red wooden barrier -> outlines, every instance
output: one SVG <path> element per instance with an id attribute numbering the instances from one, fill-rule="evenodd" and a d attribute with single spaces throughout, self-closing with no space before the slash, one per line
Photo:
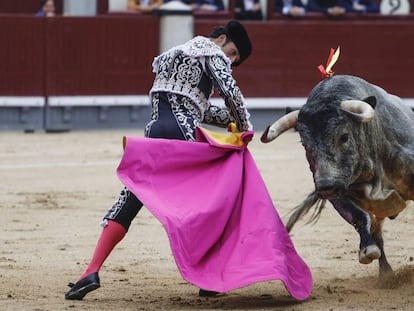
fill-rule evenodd
<path id="1" fill-rule="evenodd" d="M 151 86 L 153 79 L 151 64 L 154 57 L 158 54 L 159 21 L 157 16 L 105 16 L 101 15 L 97 17 L 78 18 L 64 17 L 47 19 L 47 38 L 46 51 L 47 65 L 46 69 L 47 85 L 47 95 L 114 95 L 147 94 Z"/>
<path id="2" fill-rule="evenodd" d="M 0 20 L 0 41 L 2 45 L 0 52 L 0 96 L 118 95 L 147 94 L 153 80 L 151 65 L 153 58 L 158 54 L 159 42 L 159 17 L 152 15 L 100 15 L 96 17 L 71 17 L 37 18 L 33 16 L 13 16 L 1 15 Z M 333 70 L 338 74 L 352 74 L 360 76 L 403 97 L 414 98 L 412 83 L 414 44 L 414 20 L 395 20 L 387 18 L 383 20 L 357 20 L 347 21 L 311 20 L 275 20 L 259 22 L 249 21 L 244 22 L 253 41 L 253 55 L 240 68 L 234 68 L 234 74 L 247 97 L 304 97 L 319 80 L 318 65 L 325 64 L 330 48 L 341 47 L 341 55 Z M 226 19 L 195 19 L 195 34 L 209 35 L 214 26 L 226 24 Z"/>
<path id="3" fill-rule="evenodd" d="M 0 0 L 0 14 L 25 14 L 34 15 L 40 8 L 40 0 Z M 108 10 L 108 0 L 97 0 L 97 14 L 106 14 Z M 55 11 L 57 15 L 62 14 L 63 10 L 63 0 L 54 0 L 55 6 Z"/>
<path id="4" fill-rule="evenodd" d="M 157 16 L 125 16 L 119 17 L 102 15 L 97 17 L 85 18 L 56 17 L 52 18 L 40 18 L 29 16 L 1 16 L 0 21 L 0 39 L 3 46 L 0 50 L 0 96 L 85 95 L 112 95 L 147 94 L 153 79 L 151 64 L 154 57 L 158 52 L 159 21 Z"/>
<path id="5" fill-rule="evenodd" d="M 360 76 L 382 86 L 388 90 L 403 97 L 414 97 L 413 79 L 414 63 L 412 56 L 414 52 L 414 20 L 393 20 L 388 18 L 383 20 L 362 20 L 344 21 L 316 20 L 275 20 L 264 22 L 244 22 L 253 42 L 253 55 L 239 68 L 234 68 L 234 74 L 245 95 L 249 97 L 287 97 L 306 96 L 314 85 L 318 82 L 320 77 L 316 67 L 320 64 L 325 65 L 330 48 L 341 47 L 341 55 L 333 70 L 338 74 L 352 74 Z M 195 34 L 208 34 L 218 23 L 217 21 L 203 20 L 195 20 Z"/>
<path id="6" fill-rule="evenodd" d="M 0 16 L 0 40 L 1 44 L 0 53 L 0 96 L 25 96 L 29 95 L 36 96 L 42 96 L 44 93 L 44 75 L 45 61 L 44 57 L 45 29 L 45 23 L 43 18 L 31 17 Z"/>
<path id="7" fill-rule="evenodd" d="M 39 10 L 40 6 L 40 0 L 1 0 L 0 3 L 0 14 L 30 14 L 35 15 L 38 10 Z"/>
<path id="8" fill-rule="evenodd" d="M 153 79 L 151 64 L 154 57 L 158 54 L 159 41 L 159 18 L 155 16 L 109 16 L 101 15 L 97 17 L 64 17 L 42 18 L 30 16 L 0 16 L 0 40 L 2 44 L 0 51 L 0 96 L 42 96 L 65 95 L 116 95 L 147 94 L 151 86 Z"/>

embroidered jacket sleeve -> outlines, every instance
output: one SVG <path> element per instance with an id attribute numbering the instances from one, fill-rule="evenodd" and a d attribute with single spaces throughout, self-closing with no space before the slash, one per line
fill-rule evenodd
<path id="1" fill-rule="evenodd" d="M 209 109 L 207 109 L 204 113 L 204 118 L 203 122 L 213 125 L 225 128 L 226 127 L 227 127 L 229 123 L 234 122 L 235 122 L 234 118 L 231 115 L 229 110 L 225 107 L 221 107 L 213 105 L 210 105 Z"/>
<path id="2" fill-rule="evenodd" d="M 219 55 L 213 55 L 206 58 L 205 63 L 206 71 L 212 79 L 215 86 L 218 90 L 220 94 L 225 100 L 225 104 L 229 111 L 230 120 L 236 123 L 238 130 L 241 131 L 251 130 L 252 126 L 249 120 L 250 115 L 246 108 L 243 96 L 233 77 L 224 59 Z"/>

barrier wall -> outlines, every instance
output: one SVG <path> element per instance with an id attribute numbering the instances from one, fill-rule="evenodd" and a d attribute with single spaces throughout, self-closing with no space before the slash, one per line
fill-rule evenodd
<path id="1" fill-rule="evenodd" d="M 151 65 L 153 58 L 158 54 L 159 38 L 159 16 L 146 15 L 137 17 L 133 16 L 121 16 L 103 15 L 95 17 L 66 17 L 40 18 L 29 16 L 15 16 L 1 15 L 0 20 L 0 41 L 2 42 L 0 52 L 0 96 L 112 95 L 147 94 L 152 82 L 153 76 Z"/>
<path id="2" fill-rule="evenodd" d="M 65 95 L 113 95 L 146 94 L 151 86 L 153 75 L 151 65 L 153 58 L 158 52 L 158 43 L 159 30 L 158 16 L 141 16 L 137 18 L 129 16 L 100 16 L 84 18 L 69 17 L 63 18 L 46 18 L 46 75 L 47 79 L 46 90 L 48 96 Z"/>
<path id="3" fill-rule="evenodd" d="M 385 18 L 381 20 L 348 20 L 334 21 L 325 19 L 313 20 L 273 20 L 265 22 L 244 22 L 252 39 L 254 48 L 252 56 L 239 68 L 234 68 L 234 73 L 246 97 L 305 97 L 320 78 L 317 66 L 321 64 L 325 65 L 330 49 L 340 46 L 341 54 L 333 70 L 338 74 L 350 74 L 357 75 L 382 86 L 388 90 L 403 97 L 414 98 L 414 91 L 412 74 L 414 70 L 414 62 L 411 57 L 414 53 L 414 19 L 408 19 L 402 20 Z M 195 20 L 195 33 L 200 34 L 207 34 L 212 27 L 217 26 L 217 21 L 205 20 Z"/>
<path id="4" fill-rule="evenodd" d="M 40 0 L 0 0 L 0 14 L 27 14 L 34 15 L 40 8 Z M 108 11 L 108 4 L 109 0 L 96 0 L 97 14 L 106 14 Z M 61 15 L 63 12 L 64 0 L 54 0 L 55 7 L 55 11 L 57 15 Z"/>
<path id="5" fill-rule="evenodd" d="M 138 127 L 144 124 L 148 116 L 148 102 L 147 95 L 153 80 L 151 64 L 159 49 L 159 15 L 111 14 L 94 17 L 67 17 L 39 18 L 31 16 L 0 16 L 0 40 L 3 44 L 0 53 L 0 129 L 24 129 L 31 130 L 41 128 L 53 131 L 82 128 Z M 412 73 L 414 69 L 414 39 L 414 20 L 412 15 L 404 18 L 348 19 L 333 21 L 325 18 L 296 20 L 278 19 L 257 22 L 244 21 L 252 39 L 254 48 L 252 56 L 240 67 L 232 70 L 249 103 L 260 102 L 261 107 L 253 106 L 264 113 L 275 108 L 274 101 L 287 98 L 295 105 L 304 104 L 303 100 L 320 78 L 317 66 L 326 62 L 330 48 L 341 47 L 341 55 L 333 70 L 338 74 L 352 74 L 360 76 L 404 98 L 414 98 Z M 213 19 L 200 16 L 194 18 L 194 34 L 208 35 L 214 27 L 228 22 L 224 14 Z M 44 105 L 39 105 L 38 97 L 43 99 Z"/>
<path id="6" fill-rule="evenodd" d="M 138 115 L 148 104 L 144 105 L 138 95 L 148 94 L 153 78 L 151 63 L 158 53 L 159 41 L 159 18 L 155 16 L 122 16 L 102 15 L 95 17 L 65 17 L 41 18 L 30 16 L 7 16 L 0 16 L 0 39 L 3 43 L 0 52 L 0 129 L 17 129 L 34 130 L 44 128 L 51 131 L 58 131 L 76 128 L 103 128 L 141 126 L 145 124 Z M 39 106 L 38 102 L 30 99 L 39 96 L 43 97 L 45 106 Z M 119 96 L 109 103 L 107 98 L 102 101 L 99 97 L 104 96 Z M 135 96 L 126 98 L 127 94 Z M 66 105 L 62 106 L 62 100 Z"/>
<path id="7" fill-rule="evenodd" d="M 44 45 L 45 39 L 45 23 L 43 19 L 31 17 L 27 18 L 24 17 L 0 16 L 0 40 L 1 44 L 0 53 L 0 96 L 12 95 L 27 96 L 25 95 L 43 96 L 45 92 L 44 87 L 45 67 L 45 49 Z"/>

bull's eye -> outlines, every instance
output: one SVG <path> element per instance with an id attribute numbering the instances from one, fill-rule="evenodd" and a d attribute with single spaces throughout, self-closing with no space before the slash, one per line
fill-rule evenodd
<path id="1" fill-rule="evenodd" d="M 340 137 L 339 142 L 342 144 L 346 143 L 348 141 L 349 137 L 348 133 L 344 133 L 346 134 L 342 134 Z"/>

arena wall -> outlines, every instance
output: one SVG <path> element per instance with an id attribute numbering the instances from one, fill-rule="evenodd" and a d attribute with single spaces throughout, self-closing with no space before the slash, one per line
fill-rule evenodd
<path id="1" fill-rule="evenodd" d="M 147 112 L 140 110 L 149 103 L 144 101 L 152 84 L 151 62 L 158 53 L 160 45 L 160 15 L 102 14 L 92 17 L 74 17 L 58 16 L 51 18 L 39 18 L 28 15 L 8 15 L 0 15 L 0 39 L 2 43 L 0 54 L 0 129 L 26 128 L 43 126 L 52 130 L 82 128 L 84 114 L 76 109 L 92 107 L 98 103 L 100 108 L 93 112 L 95 122 L 85 122 L 85 127 L 102 128 L 122 125 L 122 121 L 110 119 L 112 106 L 118 109 L 122 106 L 134 115 Z M 289 101 L 300 106 L 313 86 L 320 80 L 317 65 L 325 65 L 330 49 L 340 46 L 341 55 L 334 68 L 335 74 L 352 74 L 360 76 L 410 101 L 414 98 L 414 92 L 412 74 L 414 70 L 414 18 L 410 15 L 405 17 L 379 16 L 372 18 L 347 18 L 340 20 L 330 20 L 322 17 L 297 20 L 282 18 L 263 21 L 244 21 L 252 39 L 254 48 L 252 56 L 239 68 L 233 68 L 234 75 L 252 108 L 264 111 L 283 108 Z M 215 18 L 199 14 L 194 17 L 194 34 L 208 35 L 213 27 L 224 24 L 229 18 L 223 13 Z M 124 126 L 136 126 L 136 118 L 124 124 Z M 39 105 L 39 97 L 44 99 L 44 106 Z M 19 115 L 10 117 L 13 113 L 14 108 Z M 40 114 L 44 119 L 42 123 L 38 121 Z M 7 106 L 8 114 L 3 113 Z M 31 117 L 30 106 L 34 113 Z"/>

